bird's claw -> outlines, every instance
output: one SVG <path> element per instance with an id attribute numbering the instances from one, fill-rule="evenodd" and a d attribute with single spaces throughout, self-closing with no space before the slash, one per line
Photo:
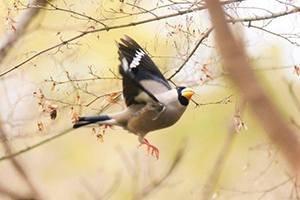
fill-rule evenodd
<path id="1" fill-rule="evenodd" d="M 149 156 L 150 153 L 151 151 L 151 155 L 156 157 L 157 161 L 159 158 L 159 152 L 158 148 L 153 145 L 151 145 L 147 139 L 144 139 L 144 142 L 138 145 L 138 148 L 142 146 L 142 145 L 146 145 L 147 147 L 147 152 Z"/>

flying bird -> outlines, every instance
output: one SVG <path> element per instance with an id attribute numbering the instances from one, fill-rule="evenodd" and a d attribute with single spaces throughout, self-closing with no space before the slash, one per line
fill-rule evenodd
<path id="1" fill-rule="evenodd" d="M 155 64 L 138 43 L 131 38 L 125 35 L 121 42 L 123 43 L 117 43 L 119 49 L 118 53 L 120 62 L 119 71 L 123 78 L 123 94 L 127 108 L 120 112 L 103 115 L 79 117 L 73 126 L 74 129 L 84 126 L 94 124 L 105 125 L 109 126 L 114 125 L 119 126 L 132 133 L 138 136 L 138 139 L 141 144 L 138 146 L 146 145 L 148 153 L 150 153 L 158 159 L 159 157 L 159 150 L 146 139 L 145 137 L 149 132 L 169 127 L 176 123 L 185 111 L 194 93 L 192 89 L 184 87 L 177 87 L 173 89 Z"/>

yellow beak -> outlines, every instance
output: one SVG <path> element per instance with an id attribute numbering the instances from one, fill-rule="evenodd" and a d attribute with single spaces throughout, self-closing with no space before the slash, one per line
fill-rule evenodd
<path id="1" fill-rule="evenodd" d="M 195 93 L 192 89 L 188 88 L 186 88 L 182 90 L 182 96 L 183 96 L 189 100 L 190 100 Z"/>

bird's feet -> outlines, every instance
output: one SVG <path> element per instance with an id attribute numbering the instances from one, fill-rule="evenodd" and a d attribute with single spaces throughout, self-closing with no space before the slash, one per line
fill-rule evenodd
<path id="1" fill-rule="evenodd" d="M 142 146 L 142 145 L 146 145 L 147 147 L 147 152 L 149 155 L 151 150 L 151 155 L 156 157 L 157 161 L 159 158 L 159 152 L 158 148 L 153 145 L 150 144 L 148 140 L 144 138 L 144 142 L 138 145 L 138 148 Z"/>

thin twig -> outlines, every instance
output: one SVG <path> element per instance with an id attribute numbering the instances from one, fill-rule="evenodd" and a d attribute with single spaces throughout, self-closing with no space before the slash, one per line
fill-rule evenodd
<path id="1" fill-rule="evenodd" d="M 39 56 L 43 54 L 56 48 L 58 48 L 66 45 L 71 42 L 84 36 L 91 33 L 107 31 L 123 28 L 140 25 L 151 22 L 160 20 L 174 17 L 187 14 L 192 12 L 204 10 L 206 9 L 206 6 L 202 6 L 194 9 L 189 9 L 181 11 L 178 11 L 175 13 L 161 16 L 157 18 L 156 17 L 136 22 L 132 22 L 130 23 L 112 26 L 109 26 L 98 29 L 93 30 L 85 31 L 78 35 L 67 40 L 63 41 L 60 43 L 51 47 L 45 49 L 37 53 L 18 64 L 11 68 L 1 73 L 0 74 L 0 78 L 13 71 L 17 69 L 26 63 Z M 240 2 L 242 0 L 228 0 L 230 1 L 225 1 L 221 3 L 223 4 L 227 4 L 236 2 Z"/>
<path id="2" fill-rule="evenodd" d="M 258 29 L 265 32 L 270 34 L 281 38 L 284 39 L 293 45 L 298 46 L 300 45 L 298 43 L 293 41 L 288 38 L 283 36 L 283 35 L 270 31 L 262 27 L 257 26 L 250 24 L 248 25 L 247 26 L 247 27 L 252 28 Z"/>
<path id="3" fill-rule="evenodd" d="M 81 34 L 69 39 L 69 40 L 64 41 L 58 44 L 43 50 L 26 59 L 20 63 L 9 69 L 5 71 L 0 74 L 0 78 L 13 71 L 17 69 L 26 63 L 39 56 L 58 47 L 61 47 L 67 44 L 72 41 L 82 37 L 87 34 L 89 33 L 87 32 L 83 32 L 85 33 L 81 33 Z"/>
<path id="4" fill-rule="evenodd" d="M 36 199 L 42 199 L 40 194 L 36 187 L 30 179 L 29 176 L 19 161 L 18 161 L 13 157 L 11 157 L 11 162 L 15 170 L 20 174 L 21 178 L 25 181 L 29 188 L 31 192 L 30 197 Z M 6 133 L 2 125 L 2 123 L 0 123 L 0 135 L 2 141 L 3 141 L 2 145 L 3 144 L 8 155 L 7 156 L 7 157 L 13 155 L 11 151 L 10 145 L 9 145 L 6 137 Z"/>
<path id="5" fill-rule="evenodd" d="M 144 198 L 146 197 L 156 189 L 169 178 L 179 164 L 182 159 L 184 152 L 185 146 L 179 148 L 174 159 L 173 159 L 172 163 L 168 169 L 166 170 L 165 174 L 161 176 L 161 178 L 154 180 L 141 191 L 136 194 L 133 199 L 135 200 L 139 200 Z"/>
<path id="6" fill-rule="evenodd" d="M 212 22 L 215 28 L 216 40 L 220 50 L 220 52 L 224 59 L 225 66 L 233 81 L 239 88 L 244 99 L 248 101 L 252 108 L 257 120 L 263 128 L 268 136 L 275 142 L 281 150 L 287 161 L 290 165 L 294 173 L 298 173 L 300 169 L 300 144 L 297 135 L 290 130 L 279 111 L 276 108 L 274 104 L 268 97 L 264 91 L 262 86 L 255 77 L 251 69 L 251 67 L 246 57 L 243 47 L 241 47 L 233 36 L 228 26 L 228 22 L 225 17 L 224 11 L 219 1 L 217 0 L 205 0 L 207 6 L 211 16 Z M 292 13 L 299 12 L 298 8 L 291 11 L 289 10 L 272 15 L 267 15 L 263 18 L 274 18 Z M 254 18 L 250 20 L 262 19 L 259 16 Z"/>
<path id="7" fill-rule="evenodd" d="M 56 139 L 59 138 L 75 129 L 72 128 L 69 128 L 51 137 L 41 141 L 37 143 L 22 150 L 18 151 L 14 153 L 11 153 L 5 156 L 1 157 L 0 158 L 0 162 L 9 159 L 13 159 L 15 157 L 27 152 L 36 148 L 40 146 Z M 100 113 L 101 112 L 108 108 L 108 107 L 112 104 L 108 103 L 101 109 Z"/>
<path id="8" fill-rule="evenodd" d="M 206 31 L 201 37 L 197 43 L 194 48 L 188 56 L 180 66 L 167 80 L 170 80 L 179 73 L 186 64 L 191 58 L 194 54 L 200 45 L 202 43 L 204 39 L 206 39 L 213 30 L 214 28 L 212 27 Z"/>
<path id="9" fill-rule="evenodd" d="M 14 153 L 9 154 L 0 158 L 0 162 L 8 159 L 11 159 L 22 154 L 34 149 L 44 144 L 54 140 L 68 133 L 74 129 L 70 128 L 68 129 L 67 129 L 51 137 L 41 141 L 22 150 L 18 151 Z"/>
<path id="10" fill-rule="evenodd" d="M 198 107 L 210 105 L 223 104 L 227 104 L 233 101 L 232 100 L 233 95 L 230 95 L 226 97 L 221 100 L 217 101 L 213 101 L 205 103 L 197 103 L 196 107 L 197 106 Z"/>
<path id="11" fill-rule="evenodd" d="M 25 10 L 17 17 L 16 22 L 18 22 L 11 26 L 13 26 L 13 30 L 7 30 L 0 42 L 0 63 L 1 63 L 13 45 L 24 33 L 29 24 L 33 21 L 38 14 L 40 10 L 38 10 L 29 8 Z M 46 5 L 44 0 L 29 0 L 27 5 L 34 6 L 38 6 L 42 7 Z"/>
<path id="12" fill-rule="evenodd" d="M 78 12 L 67 9 L 64 9 L 57 6 L 51 3 L 47 0 L 43 0 L 53 8 L 53 10 L 57 10 L 59 11 L 66 12 L 80 16 L 88 19 L 89 20 L 95 21 L 95 22 L 100 24 L 104 26 L 105 27 L 107 27 L 107 25 L 106 25 L 102 22 L 94 18 Z M 41 7 L 37 7 L 35 8 L 39 8 Z"/>
<path id="13" fill-rule="evenodd" d="M 264 20 L 273 19 L 284 16 L 296 13 L 300 11 L 300 8 L 298 7 L 299 8 L 289 9 L 279 12 L 262 16 L 249 17 L 243 18 L 241 18 L 231 19 L 227 21 L 235 23 L 238 22 L 246 22 L 259 21 Z"/>
<path id="14" fill-rule="evenodd" d="M 234 140 L 237 134 L 236 129 L 234 123 L 229 123 L 231 124 L 229 127 L 227 136 L 223 147 L 222 148 L 217 160 L 214 165 L 213 169 L 206 185 L 203 189 L 203 195 L 202 199 L 205 200 L 210 200 L 212 196 L 213 192 L 218 181 L 219 175 L 220 174 L 224 164 L 226 160 L 230 153 L 230 151 L 234 143 Z M 244 109 L 245 103 L 245 101 L 241 101 L 240 103 L 236 104 L 235 117 L 240 114 L 242 109 Z"/>
<path id="15" fill-rule="evenodd" d="M 203 10 L 207 8 L 206 6 L 202 6 L 197 8 L 189 9 L 182 11 L 178 11 L 175 13 L 152 18 L 136 22 L 132 22 L 130 23 L 112 26 L 108 26 L 103 28 L 87 31 L 83 32 L 80 34 L 61 43 L 48 48 L 39 52 L 23 61 L 19 64 L 1 73 L 0 74 L 0 78 L 5 75 L 17 69 L 26 63 L 40 55 L 59 47 L 66 45 L 70 42 L 82 37 L 90 33 L 92 33 L 106 31 L 128 27 L 135 26 L 151 22 L 160 20 L 174 17 L 187 14 L 192 12 L 199 11 Z M 229 20 L 228 22 L 232 23 L 241 22 L 246 22 L 257 21 L 275 18 L 280 17 L 294 13 L 299 12 L 300 9 L 291 9 L 293 10 L 288 10 L 272 14 L 272 15 L 259 16 L 255 17 L 242 18 L 234 19 Z M 241 0 L 229 0 L 231 1 L 226 1 L 222 2 L 223 5 L 237 2 L 241 2 Z"/>

